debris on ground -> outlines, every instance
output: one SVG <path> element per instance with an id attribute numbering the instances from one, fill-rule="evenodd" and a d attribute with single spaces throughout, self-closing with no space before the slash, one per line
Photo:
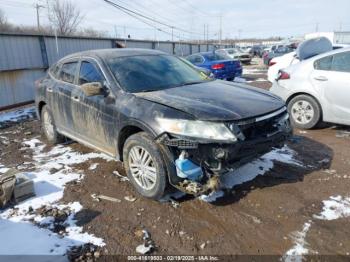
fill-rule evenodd
<path id="1" fill-rule="evenodd" d="M 125 182 L 125 181 L 129 181 L 129 178 L 125 176 L 122 176 L 121 173 L 120 175 L 118 171 L 113 171 L 113 174 L 119 178 L 120 178 L 120 181 Z"/>
<path id="2" fill-rule="evenodd" d="M 16 203 L 23 201 L 31 197 L 35 196 L 34 186 L 33 181 L 26 176 L 22 173 L 15 169 L 12 168 L 8 170 L 3 174 L 0 174 L 0 207 L 5 207 L 12 199 Z"/>
<path id="3" fill-rule="evenodd" d="M 144 243 L 136 247 L 136 252 L 145 255 L 143 254 L 148 254 L 154 250 L 155 248 L 154 242 L 151 238 L 151 237 L 150 233 L 146 230 L 139 230 L 135 232 L 135 235 L 138 237 L 142 237 L 142 239 L 144 242 Z"/>
<path id="4" fill-rule="evenodd" d="M 336 136 L 338 138 L 349 138 L 350 140 L 350 131 L 346 131 L 342 130 L 341 131 L 337 131 Z"/>
<path id="5" fill-rule="evenodd" d="M 70 249 L 67 253 L 67 254 L 69 261 L 75 261 L 73 262 L 84 261 L 95 261 L 101 257 L 101 252 L 97 246 L 90 243 L 86 243 L 86 244 L 79 246 L 75 246 Z"/>
<path id="6" fill-rule="evenodd" d="M 93 194 L 91 196 L 94 200 L 98 202 L 102 199 L 103 200 L 107 200 L 113 202 L 120 203 L 121 201 L 121 200 L 116 198 L 103 195 L 99 195 Z"/>
<path id="7" fill-rule="evenodd" d="M 132 202 L 136 201 L 137 198 L 133 196 L 126 196 L 123 198 L 127 201 Z"/>

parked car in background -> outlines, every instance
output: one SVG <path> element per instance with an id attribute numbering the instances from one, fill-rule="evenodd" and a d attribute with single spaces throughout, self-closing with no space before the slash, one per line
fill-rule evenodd
<path id="1" fill-rule="evenodd" d="M 264 49 L 262 45 L 253 45 L 250 51 L 250 53 L 253 57 L 254 56 L 262 57 L 262 54 Z"/>
<path id="2" fill-rule="evenodd" d="M 282 147 L 292 131 L 284 101 L 267 91 L 236 83 L 208 78 L 177 57 L 155 50 L 125 48 L 88 51 L 69 55 L 50 67 L 45 78 L 36 82 L 36 94 L 35 98 L 37 113 L 41 120 L 43 133 L 47 141 L 52 144 L 61 142 L 65 136 L 123 161 L 126 172 L 132 184 L 140 194 L 148 198 L 159 199 L 165 194 L 167 187 L 171 185 L 184 192 L 196 195 L 210 192 L 217 189 L 219 184 L 219 177 L 232 169 L 256 158 L 276 147 Z"/>
<path id="3" fill-rule="evenodd" d="M 251 63 L 252 57 L 249 53 L 244 52 L 240 49 L 236 47 L 236 48 L 219 49 L 214 52 L 227 56 L 228 56 L 232 59 L 238 60 L 242 63 L 247 64 Z"/>
<path id="4" fill-rule="evenodd" d="M 303 129 L 309 129 L 314 127 L 321 121 L 341 124 L 350 125 L 350 66 L 350 48 L 341 48 L 312 57 L 290 66 L 285 69 L 280 70 L 279 74 L 270 91 L 279 96 L 288 104 L 288 109 L 294 126 Z"/>
<path id="5" fill-rule="evenodd" d="M 231 81 L 236 77 L 240 77 L 242 74 L 242 68 L 241 64 L 238 60 L 234 60 L 230 57 L 223 53 L 211 52 L 204 52 L 198 53 L 186 57 L 187 60 L 196 66 L 204 68 L 210 70 L 217 79 L 223 79 Z"/>
<path id="6" fill-rule="evenodd" d="M 180 59 L 184 62 L 186 63 L 195 69 L 204 74 L 208 77 L 211 78 L 215 78 L 215 75 L 211 72 L 212 71 L 206 68 L 197 66 L 193 64 L 189 61 L 182 57 L 177 57 Z"/>
<path id="7" fill-rule="evenodd" d="M 270 51 L 270 52 L 264 54 L 263 59 L 263 61 L 265 65 L 269 65 L 271 60 L 276 57 L 278 57 L 291 52 L 295 50 L 293 49 L 288 46 L 280 46 L 275 49 Z"/>
<path id="8" fill-rule="evenodd" d="M 269 64 L 268 73 L 268 79 L 271 83 L 275 81 L 278 76 L 279 69 L 280 70 L 286 68 L 289 66 L 300 62 L 300 61 L 295 51 L 293 51 L 282 56 L 273 58 L 270 62 Z M 349 45 L 341 44 L 337 44 L 333 45 L 333 50 L 339 49 L 340 48 L 349 47 Z"/>

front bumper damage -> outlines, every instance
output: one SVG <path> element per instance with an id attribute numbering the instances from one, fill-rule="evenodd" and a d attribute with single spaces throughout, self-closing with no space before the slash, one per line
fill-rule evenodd
<path id="1" fill-rule="evenodd" d="M 275 148 L 279 148 L 283 147 L 286 141 L 292 134 L 292 129 L 290 125 L 288 114 L 285 110 L 279 114 L 264 120 L 251 119 L 243 122 L 226 123 L 229 128 L 238 138 L 238 142 L 219 143 L 212 141 L 196 139 L 164 133 L 157 137 L 156 141 L 169 149 L 174 163 L 181 153 L 185 152 L 188 159 L 201 168 L 203 172 L 203 176 L 196 181 L 179 177 L 174 171 L 169 176 L 169 181 L 173 186 L 186 193 L 196 195 L 207 194 L 220 188 L 220 181 L 219 177 L 259 157 Z"/>

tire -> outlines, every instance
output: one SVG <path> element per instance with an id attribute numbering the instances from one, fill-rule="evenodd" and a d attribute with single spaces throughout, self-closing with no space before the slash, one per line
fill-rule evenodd
<path id="1" fill-rule="evenodd" d="M 309 129 L 313 128 L 320 122 L 321 118 L 321 108 L 319 104 L 313 97 L 306 95 L 298 95 L 292 99 L 288 104 L 288 111 L 291 117 L 291 121 L 294 126 L 300 129 Z"/>
<path id="2" fill-rule="evenodd" d="M 51 111 L 47 105 L 44 105 L 41 111 L 41 121 L 42 133 L 45 139 L 49 144 L 53 145 L 64 142 L 65 141 L 65 137 L 58 133 L 55 124 Z"/>
<path id="3" fill-rule="evenodd" d="M 167 183 L 167 165 L 162 156 L 161 150 L 148 134 L 144 132 L 140 132 L 129 137 L 126 141 L 123 150 L 124 167 L 131 182 L 138 192 L 138 193 L 147 198 L 158 200 L 165 194 Z M 151 157 L 150 161 L 146 156 L 146 152 Z M 145 162 L 139 159 L 145 157 Z"/>

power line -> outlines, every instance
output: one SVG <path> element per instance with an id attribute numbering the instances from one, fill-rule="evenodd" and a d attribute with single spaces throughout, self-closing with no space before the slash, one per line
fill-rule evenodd
<path id="1" fill-rule="evenodd" d="M 108 0 L 102 0 L 110 4 L 118 9 L 123 12 L 148 25 L 156 29 L 157 30 L 169 35 L 171 35 L 173 34 L 168 32 L 152 24 L 144 19 L 143 19 L 130 10 L 130 11 L 126 8 L 120 8 L 120 6 Z M 179 38 L 181 41 L 181 37 L 179 36 L 176 37 Z M 183 38 L 185 38 L 184 36 Z"/>
<path id="2" fill-rule="evenodd" d="M 197 34 L 201 35 L 201 34 L 194 32 L 189 31 L 163 22 L 147 16 L 140 13 L 124 7 L 113 2 L 108 0 L 102 0 L 109 4 L 126 13 L 130 15 L 131 12 L 133 15 L 133 17 L 140 17 L 144 19 L 148 20 L 154 23 L 160 24 L 167 27 L 171 29 L 176 29 L 176 30 L 191 34 Z M 157 29 L 159 29 L 158 27 Z"/>

